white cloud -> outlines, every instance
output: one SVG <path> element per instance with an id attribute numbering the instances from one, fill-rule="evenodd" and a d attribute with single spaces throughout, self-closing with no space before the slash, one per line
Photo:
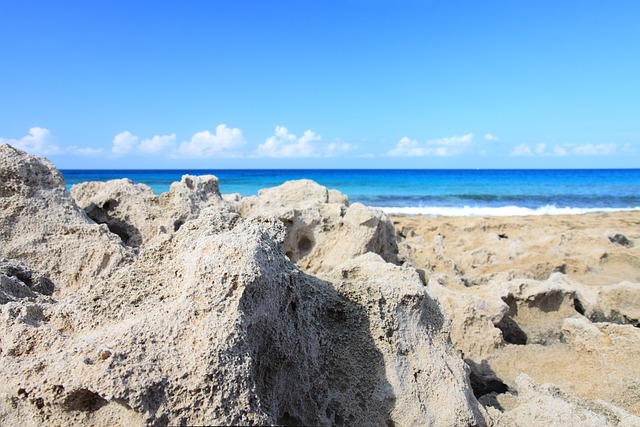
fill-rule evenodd
<path id="1" fill-rule="evenodd" d="M 603 156 L 612 154 L 616 152 L 617 145 L 613 143 L 607 144 L 596 144 L 598 145 L 590 144 L 578 145 L 571 148 L 572 152 L 577 155 L 588 156 L 597 156 L 601 155 Z"/>
<path id="2" fill-rule="evenodd" d="M 216 127 L 215 135 L 207 130 L 195 133 L 189 141 L 183 141 L 180 145 L 176 153 L 179 157 L 195 157 L 206 158 L 215 156 L 236 157 L 242 155 L 236 150 L 247 143 L 240 129 L 236 128 L 228 128 L 225 124 L 221 124 Z"/>
<path id="3" fill-rule="evenodd" d="M 487 141 L 498 141 L 499 139 L 498 137 L 490 133 L 486 133 L 484 136 L 484 139 Z"/>
<path id="4" fill-rule="evenodd" d="M 526 144 L 520 144 L 512 149 L 510 153 L 511 156 L 532 156 L 533 152 L 530 146 Z"/>
<path id="5" fill-rule="evenodd" d="M 473 144 L 473 133 L 463 135 L 429 140 L 423 144 L 404 136 L 398 143 L 395 148 L 387 152 L 387 156 L 400 157 L 412 157 L 435 156 L 451 156 L 463 153 Z"/>
<path id="6" fill-rule="evenodd" d="M 176 138 L 175 133 L 170 135 L 157 135 L 150 139 L 146 139 L 142 140 L 139 146 L 139 150 L 144 153 L 149 154 L 154 154 L 159 152 L 170 147 L 174 146 Z"/>
<path id="7" fill-rule="evenodd" d="M 104 150 L 100 148 L 84 147 L 70 146 L 66 151 L 72 154 L 82 156 L 93 157 L 105 154 L 104 153 Z"/>
<path id="8" fill-rule="evenodd" d="M 556 145 L 550 148 L 544 143 L 539 143 L 533 148 L 529 145 L 525 144 L 521 144 L 513 148 L 510 153 L 511 156 L 534 156 L 561 157 L 572 155 L 581 156 L 593 156 L 600 155 L 602 156 L 614 154 L 617 149 L 617 145 L 612 143 L 610 144 L 594 144 L 574 145 L 570 144 Z"/>
<path id="9" fill-rule="evenodd" d="M 128 131 L 124 131 L 115 136 L 112 143 L 112 153 L 117 156 L 120 156 L 128 153 L 134 149 L 139 139 L 137 136 L 133 135 Z"/>
<path id="10" fill-rule="evenodd" d="M 258 146 L 256 153 L 258 157 L 312 157 L 316 156 L 316 143 L 321 141 L 321 136 L 310 130 L 305 131 L 302 137 L 298 138 L 295 134 L 289 132 L 287 128 L 283 126 L 276 126 L 274 135 L 266 139 L 264 143 Z"/>
<path id="11" fill-rule="evenodd" d="M 52 133 L 47 128 L 31 127 L 27 135 L 19 139 L 14 139 L 0 138 L 0 143 L 5 143 L 11 145 L 16 148 L 20 149 L 32 154 L 41 155 L 45 155 L 58 154 L 62 152 L 61 148 L 54 143 L 55 139 Z"/>
<path id="12" fill-rule="evenodd" d="M 343 154 L 353 150 L 357 148 L 355 145 L 348 143 L 337 141 L 333 141 L 327 145 L 326 150 L 326 157 L 332 157 L 336 155 Z"/>

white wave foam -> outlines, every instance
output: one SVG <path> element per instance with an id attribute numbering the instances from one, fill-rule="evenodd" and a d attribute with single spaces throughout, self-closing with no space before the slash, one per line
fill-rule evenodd
<path id="1" fill-rule="evenodd" d="M 431 207 L 376 207 L 388 214 L 424 215 L 429 216 L 518 216 L 541 215 L 570 215 L 599 212 L 638 211 L 640 207 L 628 208 L 575 208 L 567 207 L 559 208 L 555 206 L 545 206 L 535 209 L 515 206 L 495 207 L 438 207 L 435 206 Z"/>

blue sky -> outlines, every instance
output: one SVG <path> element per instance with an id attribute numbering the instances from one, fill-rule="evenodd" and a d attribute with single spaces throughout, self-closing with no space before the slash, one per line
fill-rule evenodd
<path id="1" fill-rule="evenodd" d="M 640 167 L 640 2 L 636 0 L 496 1 L 395 0 L 199 1 L 56 1 L 0 0 L 0 141 L 49 157 L 59 168 L 543 168 Z"/>

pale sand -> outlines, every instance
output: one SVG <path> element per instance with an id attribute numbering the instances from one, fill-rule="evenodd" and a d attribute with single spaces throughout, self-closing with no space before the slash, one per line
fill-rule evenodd
<path id="1" fill-rule="evenodd" d="M 566 274 L 571 283 L 606 287 L 621 282 L 640 282 L 640 212 L 616 212 L 618 213 L 556 216 L 502 217 L 457 217 L 391 216 L 399 236 L 399 249 L 402 257 L 424 272 L 426 281 L 433 279 L 460 294 L 481 295 L 490 283 L 506 286 L 510 281 L 525 278 L 543 281 L 556 271 Z M 476 363 L 484 363 L 495 376 L 511 386 L 519 373 L 525 373 L 539 383 L 553 383 L 569 393 L 588 399 L 602 399 L 624 408 L 634 414 L 640 415 L 640 368 L 637 362 L 640 352 L 637 328 L 600 323 L 593 342 L 588 338 L 577 345 L 566 337 L 550 344 L 504 345 L 487 355 L 476 355 Z M 453 321 L 467 326 L 477 320 L 467 314 L 452 312 Z M 540 318 L 553 318 L 556 314 L 539 312 Z M 558 334 L 563 314 L 558 313 Z M 505 406 L 509 401 L 500 401 Z"/>
<path id="2" fill-rule="evenodd" d="M 399 235 L 407 237 L 400 239 L 401 253 L 416 267 L 431 273 L 444 275 L 451 286 L 457 281 L 465 285 L 481 284 L 496 276 L 526 277 L 544 280 L 555 271 L 563 272 L 576 281 L 588 285 L 604 285 L 625 281 L 640 282 L 640 210 L 631 212 L 601 213 L 574 215 L 509 217 L 437 217 L 390 215 Z M 625 237 L 630 242 L 625 246 L 610 239 L 617 234 Z"/>

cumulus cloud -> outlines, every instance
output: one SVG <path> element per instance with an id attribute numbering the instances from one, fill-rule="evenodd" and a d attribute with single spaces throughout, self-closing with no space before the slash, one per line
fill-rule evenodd
<path id="1" fill-rule="evenodd" d="M 47 128 L 31 127 L 27 135 L 19 139 L 0 138 L 0 143 L 5 143 L 11 145 L 16 148 L 20 149 L 32 154 L 41 155 L 47 155 L 58 154 L 62 152 L 61 148 L 55 144 L 55 139 L 52 133 Z"/>
<path id="2" fill-rule="evenodd" d="M 510 153 L 511 156 L 531 156 L 534 154 L 530 146 L 526 144 L 520 144 L 513 148 Z"/>
<path id="3" fill-rule="evenodd" d="M 387 152 L 387 156 L 400 157 L 412 157 L 435 156 L 451 156 L 463 153 L 473 144 L 473 134 L 471 134 L 428 140 L 423 144 L 411 139 L 407 137 L 403 137 L 398 143 L 395 148 Z"/>
<path id="4" fill-rule="evenodd" d="M 571 148 L 572 152 L 577 155 L 590 156 L 607 155 L 614 154 L 617 149 L 617 145 L 613 143 L 607 144 L 587 144 L 575 146 Z"/>
<path id="5" fill-rule="evenodd" d="M 132 151 L 135 147 L 138 142 L 139 138 L 128 131 L 124 131 L 115 136 L 112 143 L 112 153 L 117 156 L 120 156 L 128 153 Z"/>
<path id="6" fill-rule="evenodd" d="M 140 151 L 147 154 L 154 154 L 174 146 L 176 139 L 175 133 L 170 135 L 157 135 L 149 139 L 145 139 L 141 141 L 139 148 Z"/>
<path id="7" fill-rule="evenodd" d="M 176 154 L 183 157 L 191 157 L 206 158 L 218 155 L 219 156 L 233 157 L 241 155 L 237 150 L 247 143 L 240 129 L 236 128 L 228 128 L 225 124 L 221 124 L 216 127 L 215 134 L 207 130 L 195 133 L 189 141 L 183 141 L 180 145 Z"/>
<path id="8" fill-rule="evenodd" d="M 100 148 L 84 147 L 71 146 L 66 150 L 68 153 L 81 156 L 94 157 L 104 154 L 104 150 Z"/>
<path id="9" fill-rule="evenodd" d="M 533 147 L 527 144 L 521 144 L 513 148 L 510 153 L 511 156 L 537 156 L 560 157 L 572 155 L 579 156 L 604 156 L 614 154 L 617 150 L 617 145 L 613 143 L 607 144 L 586 144 L 578 145 L 570 144 L 556 145 L 549 147 L 544 143 L 540 143 Z"/>
<path id="10" fill-rule="evenodd" d="M 299 138 L 294 134 L 289 132 L 287 128 L 283 126 L 276 126 L 274 135 L 266 139 L 264 143 L 259 145 L 256 154 L 260 157 L 315 157 L 317 153 L 314 143 L 321 141 L 321 136 L 310 130 L 305 131 L 303 135 Z"/>
<path id="11" fill-rule="evenodd" d="M 499 138 L 491 133 L 487 133 L 484 135 L 484 139 L 487 141 L 498 141 L 499 139 Z"/>

